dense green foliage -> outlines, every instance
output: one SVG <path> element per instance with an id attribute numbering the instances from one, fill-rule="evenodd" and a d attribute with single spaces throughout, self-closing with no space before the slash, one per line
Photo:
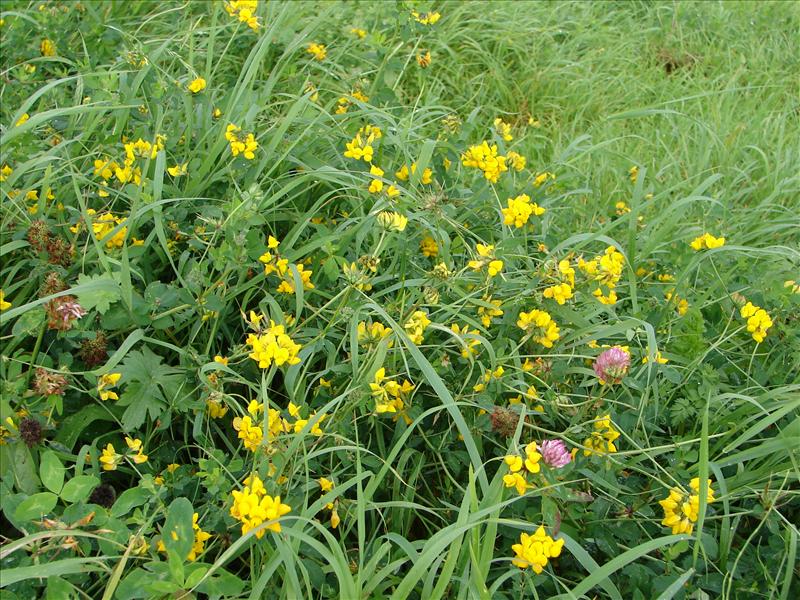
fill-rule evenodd
<path id="1" fill-rule="evenodd" d="M 685 598 L 797 598 L 800 453 L 800 137 L 798 98 L 800 15 L 794 3 L 674 2 L 259 2 L 251 14 L 248 2 L 4 2 L 0 7 L 0 202 L 0 495 L 0 598 Z M 561 548 L 537 574 L 512 547 L 540 527 Z M 689 515 L 680 526 L 662 524 L 671 488 Z M 248 523 L 249 501 L 289 506 Z M 565 466 L 543 450 L 544 440 L 563 442 Z M 499 158 L 471 164 L 483 141 Z M 613 347 L 619 372 L 601 370 Z"/>

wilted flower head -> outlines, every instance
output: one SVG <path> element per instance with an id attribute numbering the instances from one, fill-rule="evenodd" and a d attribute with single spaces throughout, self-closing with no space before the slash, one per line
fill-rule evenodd
<path id="1" fill-rule="evenodd" d="M 604 351 L 597 357 L 593 366 L 595 372 L 601 383 L 619 383 L 627 372 L 630 365 L 630 354 L 619 346 L 615 346 Z"/>
<path id="2" fill-rule="evenodd" d="M 563 441 L 559 440 L 543 440 L 540 445 L 540 449 L 543 460 L 550 468 L 562 468 L 571 462 L 572 457 Z"/>
<path id="3" fill-rule="evenodd" d="M 55 395 L 63 395 L 65 389 L 68 383 L 66 378 L 62 375 L 52 372 L 40 367 L 36 371 L 34 381 L 34 390 L 39 394 L 44 396 Z"/>

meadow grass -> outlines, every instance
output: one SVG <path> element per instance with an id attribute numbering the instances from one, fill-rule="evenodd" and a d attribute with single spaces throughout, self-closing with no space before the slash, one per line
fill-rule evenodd
<path id="1" fill-rule="evenodd" d="M 0 597 L 5 598 L 790 598 L 798 596 L 797 526 L 800 467 L 800 140 L 798 90 L 800 11 L 790 2 L 93 2 L 3 2 L 0 14 L 1 335 L 0 464 Z M 505 170 L 493 182 L 467 160 L 483 140 L 496 147 Z M 509 200 L 546 209 L 508 224 Z M 514 547 L 541 526 L 548 550 Z M 617 373 L 601 369 L 612 348 L 627 357 Z M 681 524 L 662 523 L 671 489 Z M 690 243 L 708 233 L 725 241 L 697 251 Z M 760 341 L 756 320 L 762 307 L 771 323 Z M 372 149 L 370 161 L 347 152 L 348 144 Z M 544 450 L 557 441 L 565 466 Z M 553 297 L 555 284 L 570 290 L 563 304 Z"/>

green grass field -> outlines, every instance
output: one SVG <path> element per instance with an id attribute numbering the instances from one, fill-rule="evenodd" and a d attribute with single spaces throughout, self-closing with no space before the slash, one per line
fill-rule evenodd
<path id="1" fill-rule="evenodd" d="M 243 0 L 176 2 L 34 2 L 3 0 L 0 6 L 0 257 L 0 598 L 341 599 L 789 599 L 799 597 L 800 446 L 800 8 L 793 2 L 300 2 Z"/>

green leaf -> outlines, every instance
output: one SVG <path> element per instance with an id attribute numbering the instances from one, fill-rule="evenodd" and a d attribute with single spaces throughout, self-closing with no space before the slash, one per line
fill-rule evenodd
<path id="1" fill-rule="evenodd" d="M 194 541 L 193 520 L 193 509 L 189 500 L 185 498 L 177 498 L 169 506 L 165 523 L 162 530 L 162 540 L 168 552 L 173 551 L 180 557 L 185 558 L 191 550 Z"/>
<path id="2" fill-rule="evenodd" d="M 162 359 L 145 346 L 141 351 L 130 352 L 123 363 L 120 370 L 127 385 L 118 402 L 119 405 L 128 407 L 122 417 L 123 429 L 130 430 L 136 429 L 142 425 L 148 416 L 153 420 L 158 419 L 168 406 L 167 398 L 176 398 L 181 377 L 181 370 L 161 364 Z"/>
<path id="3" fill-rule="evenodd" d="M 9 467 L 13 473 L 15 486 L 18 490 L 29 495 L 34 493 L 39 489 L 40 481 L 34 461 L 28 448 L 23 441 L 18 441 L 12 444 L 0 446 L 0 474 L 4 474 Z"/>
<path id="4" fill-rule="evenodd" d="M 41 453 L 40 464 L 40 475 L 42 482 L 47 489 L 56 494 L 60 492 L 63 485 L 65 468 L 54 452 L 48 450 Z"/>
<path id="5" fill-rule="evenodd" d="M 53 510 L 57 503 L 58 496 L 50 492 L 40 492 L 33 495 L 20 503 L 15 512 L 15 518 L 21 521 L 25 521 L 35 519 L 39 519 Z"/>
<path id="6" fill-rule="evenodd" d="M 93 490 L 100 482 L 98 478 L 92 475 L 81 475 L 72 478 L 65 484 L 60 495 L 63 500 L 68 503 L 72 503 L 85 501 Z"/>
<path id="7" fill-rule="evenodd" d="M 31 310 L 21 315 L 14 324 L 12 331 L 13 337 L 22 337 L 36 334 L 46 319 L 46 314 L 43 308 L 36 307 Z"/>
<path id="8" fill-rule="evenodd" d="M 119 518 L 127 515 L 130 510 L 145 503 L 150 497 L 150 493 L 146 490 L 140 487 L 135 487 L 124 491 L 116 500 L 111 509 L 111 516 L 115 518 Z"/>
<path id="9" fill-rule="evenodd" d="M 111 304 L 121 299 L 121 291 L 118 282 L 109 275 L 97 275 L 89 276 L 82 273 L 78 279 L 78 284 L 81 285 L 92 283 L 99 283 L 103 284 L 77 294 L 78 300 L 82 307 L 86 310 L 96 309 L 100 314 L 104 314 L 110 307 Z"/>

